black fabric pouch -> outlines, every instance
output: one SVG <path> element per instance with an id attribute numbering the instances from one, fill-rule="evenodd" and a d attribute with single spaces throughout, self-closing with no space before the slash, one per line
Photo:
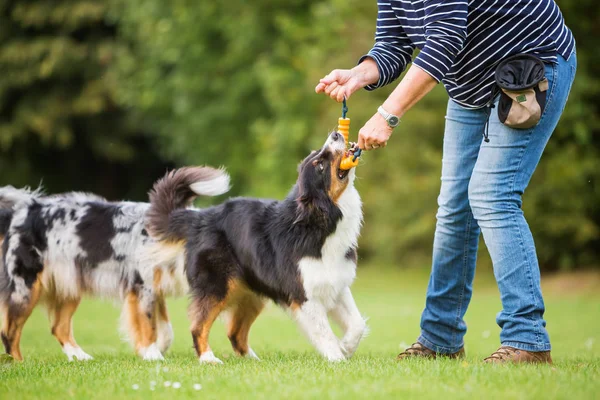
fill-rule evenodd
<path id="1" fill-rule="evenodd" d="M 527 54 L 518 54 L 502 61 L 495 70 L 495 80 L 501 90 L 501 94 L 498 107 L 498 116 L 500 121 L 511 128 L 524 129 L 534 127 L 539 121 L 546 105 L 546 98 L 548 87 L 548 82 L 545 76 L 544 63 L 537 57 Z"/>

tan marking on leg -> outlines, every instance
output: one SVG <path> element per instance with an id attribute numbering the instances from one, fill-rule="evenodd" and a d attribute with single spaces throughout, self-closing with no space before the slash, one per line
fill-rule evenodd
<path id="1" fill-rule="evenodd" d="M 215 320 L 225 307 L 226 303 L 225 301 L 219 301 L 213 298 L 204 298 L 202 299 L 194 299 L 189 310 L 189 315 L 192 322 L 191 331 L 196 352 L 198 356 L 211 351 L 208 340 L 211 327 Z"/>
<path id="2" fill-rule="evenodd" d="M 79 347 L 74 339 L 72 327 L 72 318 L 79 304 L 81 299 L 71 299 L 65 300 L 50 306 L 53 311 L 52 319 L 53 317 L 52 333 L 63 347 L 67 343 L 75 347 Z"/>
<path id="3" fill-rule="evenodd" d="M 157 299 L 157 316 L 160 320 L 168 323 L 169 321 L 169 317 L 165 299 L 161 296 L 160 295 Z"/>
<path id="4" fill-rule="evenodd" d="M 228 336 L 233 348 L 239 355 L 244 356 L 248 353 L 249 348 L 248 339 L 250 329 L 253 323 L 264 308 L 264 300 L 257 295 L 248 291 L 241 297 L 234 306 L 234 310 L 228 326 Z"/>
<path id="5" fill-rule="evenodd" d="M 147 347 L 156 342 L 157 335 L 156 328 L 156 313 L 153 311 L 149 317 L 141 308 L 138 294 L 132 291 L 127 294 L 125 301 L 125 305 L 128 309 L 128 327 L 130 332 L 130 336 L 134 344 L 136 351 Z"/>
<path id="6" fill-rule="evenodd" d="M 27 304 L 17 305 L 9 303 L 6 308 L 3 320 L 2 330 L 0 335 L 6 351 L 10 355 L 16 360 L 21 361 L 23 358 L 20 349 L 20 340 L 23 327 L 33 310 L 39 299 L 41 292 L 41 286 L 38 279 L 33 285 L 30 292 L 29 301 Z"/>
<path id="7" fill-rule="evenodd" d="M 155 269 L 153 279 L 153 286 L 156 294 L 160 292 L 160 288 L 163 271 L 159 268 L 156 268 L 158 269 Z"/>
<path id="8" fill-rule="evenodd" d="M 239 292 L 240 286 L 239 282 L 232 280 L 228 283 L 226 296 L 221 300 L 212 297 L 194 298 L 188 312 L 189 317 L 192 322 L 191 327 L 191 331 L 195 348 L 198 356 L 211 351 L 208 339 L 212 325 L 221 312 L 235 301 L 235 295 Z"/>

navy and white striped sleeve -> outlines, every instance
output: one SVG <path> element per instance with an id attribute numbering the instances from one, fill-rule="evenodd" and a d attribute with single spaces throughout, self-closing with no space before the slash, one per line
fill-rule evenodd
<path id="1" fill-rule="evenodd" d="M 413 63 L 421 68 L 439 82 L 447 73 L 453 64 L 458 53 L 463 47 L 467 32 L 468 0 L 425 0 L 425 34 L 426 42 L 423 48 Z"/>
<path id="2" fill-rule="evenodd" d="M 415 47 L 402 28 L 392 9 L 389 1 L 380 0 L 378 3 L 378 8 L 377 27 L 375 37 L 375 45 L 370 51 L 359 60 L 359 64 L 369 56 L 376 62 L 379 72 L 379 79 L 377 83 L 364 87 L 368 90 L 372 90 L 387 85 L 399 77 L 406 67 L 411 61 Z"/>

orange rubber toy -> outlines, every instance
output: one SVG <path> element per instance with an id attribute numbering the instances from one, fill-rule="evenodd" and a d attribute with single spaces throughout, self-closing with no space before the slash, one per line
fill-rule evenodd
<path id="1" fill-rule="evenodd" d="M 346 145 L 348 145 L 349 132 L 350 124 L 350 119 L 346 117 L 347 108 L 346 104 L 346 100 L 344 98 L 343 102 L 342 113 L 342 117 L 338 119 L 338 123 L 337 132 L 343 135 Z M 340 169 L 344 170 L 348 170 L 358 165 L 361 153 L 361 149 L 351 149 L 342 160 L 340 165 Z"/>

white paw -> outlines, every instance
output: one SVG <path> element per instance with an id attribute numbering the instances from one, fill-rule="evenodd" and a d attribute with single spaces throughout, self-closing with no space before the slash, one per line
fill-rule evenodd
<path id="1" fill-rule="evenodd" d="M 173 329 L 171 323 L 159 322 L 158 326 L 157 341 L 158 346 L 161 353 L 165 353 L 170 347 L 173 341 L 174 335 Z"/>
<path id="2" fill-rule="evenodd" d="M 154 343 L 147 347 L 148 348 L 143 348 L 139 350 L 139 353 L 145 361 L 160 361 L 164 360 L 164 359 L 156 343 Z"/>
<path id="3" fill-rule="evenodd" d="M 323 354 L 325 358 L 327 358 L 328 361 L 333 362 L 338 362 L 343 361 L 346 359 L 343 352 L 340 347 L 336 349 L 332 349 L 329 351 Z"/>
<path id="4" fill-rule="evenodd" d="M 247 354 L 244 356 L 247 358 L 254 359 L 260 361 L 260 359 L 254 351 L 250 348 L 249 347 Z"/>
<path id="5" fill-rule="evenodd" d="M 342 352 L 343 352 L 346 358 L 351 358 L 352 356 L 355 352 L 357 348 L 357 344 L 353 343 L 342 342 L 341 345 Z"/>
<path id="6" fill-rule="evenodd" d="M 369 329 L 365 322 L 361 320 L 361 323 L 356 324 L 356 326 L 350 329 L 342 340 L 341 344 L 341 348 L 345 356 L 349 359 L 355 353 L 362 339 L 368 335 Z"/>
<path id="7" fill-rule="evenodd" d="M 204 353 L 199 357 L 200 364 L 201 363 L 222 364 L 224 363 L 214 355 L 212 351 L 209 351 Z"/>
<path id="8" fill-rule="evenodd" d="M 66 343 L 63 347 L 63 351 L 68 358 L 69 361 L 74 361 L 72 360 L 76 359 L 80 361 L 92 360 L 94 358 L 93 357 L 84 352 L 80 347 L 75 347 L 68 343 Z"/>

